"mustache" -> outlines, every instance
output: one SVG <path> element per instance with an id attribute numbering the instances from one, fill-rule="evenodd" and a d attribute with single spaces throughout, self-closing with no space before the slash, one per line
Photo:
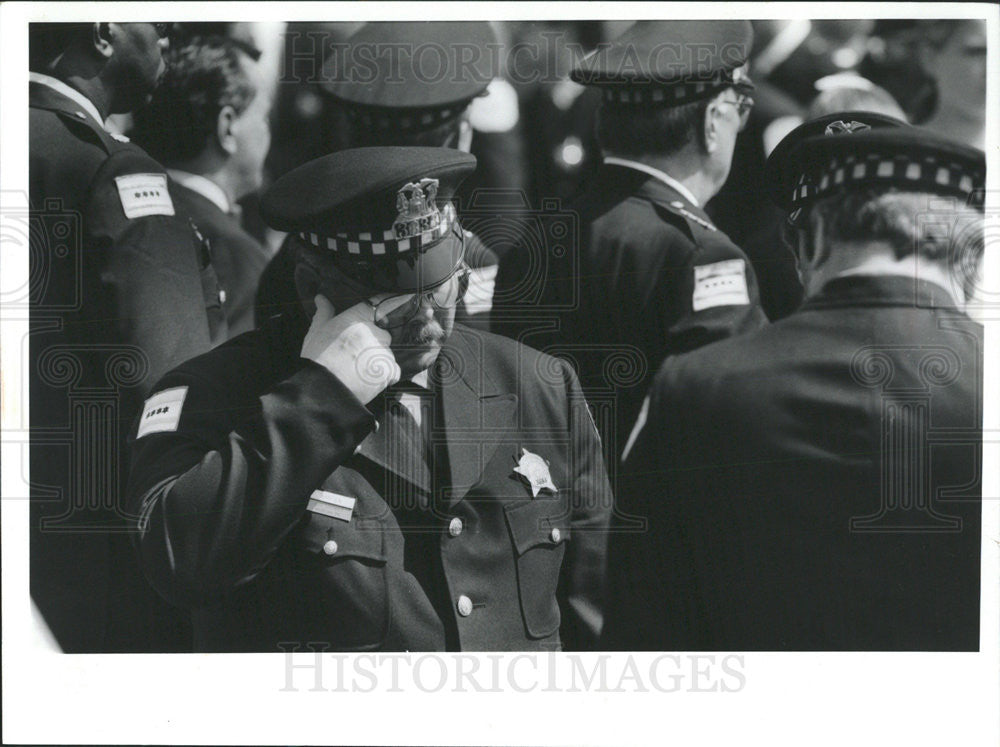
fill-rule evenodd
<path id="1" fill-rule="evenodd" d="M 412 323 L 405 326 L 400 341 L 400 346 L 425 346 L 433 342 L 443 343 L 446 338 L 445 332 L 443 328 L 437 320 L 431 320 Z"/>

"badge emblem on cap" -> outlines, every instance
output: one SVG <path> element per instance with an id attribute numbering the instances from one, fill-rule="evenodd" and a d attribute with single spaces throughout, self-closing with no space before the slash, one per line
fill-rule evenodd
<path id="1" fill-rule="evenodd" d="M 835 135 L 847 133 L 848 134 L 869 130 L 871 129 L 870 125 L 857 121 L 845 122 L 840 119 L 827 125 L 823 135 Z"/>
<path id="2" fill-rule="evenodd" d="M 439 180 L 425 177 L 417 183 L 408 183 L 398 191 L 396 199 L 397 215 L 393 225 L 393 231 L 397 239 L 403 239 L 419 235 L 437 228 L 441 222 L 441 214 L 435 202 L 439 186 Z"/>
<path id="3" fill-rule="evenodd" d="M 523 477 L 528 483 L 532 491 L 532 498 L 536 497 L 542 489 L 548 489 L 554 493 L 558 491 L 551 478 L 548 462 L 540 456 L 522 448 L 522 453 L 517 465 L 513 471 Z"/>

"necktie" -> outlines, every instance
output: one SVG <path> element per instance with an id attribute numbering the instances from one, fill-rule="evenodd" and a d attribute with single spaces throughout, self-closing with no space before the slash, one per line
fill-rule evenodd
<path id="1" fill-rule="evenodd" d="M 399 453 L 403 459 L 418 459 L 429 466 L 427 450 L 428 446 L 422 429 L 406 406 L 400 400 L 400 396 L 405 393 L 414 394 L 422 398 L 427 392 L 411 382 L 401 382 L 385 390 L 385 404 L 386 426 L 390 429 L 387 435 L 394 447 L 402 449 Z"/>

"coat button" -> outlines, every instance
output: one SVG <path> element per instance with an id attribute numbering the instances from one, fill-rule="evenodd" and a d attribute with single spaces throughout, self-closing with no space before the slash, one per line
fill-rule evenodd
<path id="1" fill-rule="evenodd" d="M 467 595 L 461 595 L 457 602 L 457 608 L 460 615 L 464 617 L 471 615 L 473 608 L 472 600 Z"/>
<path id="2" fill-rule="evenodd" d="M 227 297 L 226 292 L 224 289 L 220 289 L 218 294 L 219 298 L 220 304 L 225 304 L 226 300 Z"/>
<path id="3" fill-rule="evenodd" d="M 332 540 L 329 540 L 323 544 L 323 552 L 328 555 L 334 555 L 338 549 L 338 545 L 336 541 Z"/>
<path id="4" fill-rule="evenodd" d="M 450 536 L 457 537 L 462 533 L 464 527 L 462 519 L 458 517 L 453 517 L 450 522 L 448 529 Z"/>
<path id="5" fill-rule="evenodd" d="M 561 533 L 559 527 L 553 527 L 550 533 L 550 540 L 554 543 L 559 543 L 561 540 Z"/>

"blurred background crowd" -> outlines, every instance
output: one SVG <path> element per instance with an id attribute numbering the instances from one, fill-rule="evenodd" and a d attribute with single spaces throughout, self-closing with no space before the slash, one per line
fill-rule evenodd
<path id="1" fill-rule="evenodd" d="M 738 140 L 729 180 L 706 210 L 720 228 L 748 253 L 758 277 L 763 308 L 772 321 L 789 315 L 802 299 L 792 258 L 778 239 L 778 214 L 760 188 L 764 159 L 782 137 L 807 118 L 838 110 L 870 110 L 894 116 L 979 148 L 985 144 L 986 23 L 975 20 L 814 20 L 756 20 L 749 72 L 757 88 L 748 124 Z M 569 81 L 569 68 L 584 55 L 624 32 L 631 22 L 613 21 L 493 22 L 499 45 L 490 55 L 494 79 L 486 96 L 475 99 L 468 118 L 474 132 L 471 149 L 480 162 L 476 173 L 462 189 L 465 208 L 496 204 L 497 194 L 508 196 L 507 213 L 536 210 L 556 199 L 567 203 L 601 160 L 593 129 L 601 92 Z M 342 23 L 175 23 L 170 37 L 174 54 L 195 36 L 221 35 L 237 41 L 256 59 L 255 77 L 269 111 L 270 147 L 257 148 L 263 174 L 248 183 L 254 187 L 240 198 L 242 224 L 271 255 L 283 240 L 261 223 L 255 209 L 257 189 L 311 159 L 348 147 L 350 126 L 343 105 L 329 92 L 334 53 L 364 24 Z M 111 123 L 162 161 L 170 160 L 155 132 L 137 130 L 130 115 L 121 115 Z M 482 237 L 500 258 L 524 239 L 508 219 L 506 228 Z M 157 121 L 155 110 L 146 119 Z"/>

